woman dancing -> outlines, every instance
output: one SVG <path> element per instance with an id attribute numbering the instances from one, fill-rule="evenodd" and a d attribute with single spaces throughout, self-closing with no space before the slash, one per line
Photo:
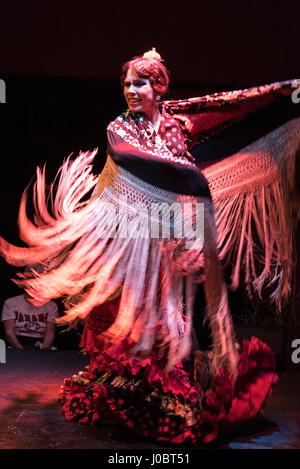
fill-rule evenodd
<path id="1" fill-rule="evenodd" d="M 61 394 L 65 419 L 94 424 L 102 421 L 123 424 L 152 439 L 174 443 L 211 441 L 220 433 L 257 417 L 276 380 L 273 352 L 255 337 L 238 349 L 228 304 L 227 291 L 218 255 L 215 213 L 207 181 L 189 153 L 187 135 L 182 124 L 168 113 L 162 101 L 169 84 L 168 73 L 158 53 L 153 50 L 126 63 L 123 68 L 122 82 L 128 109 L 109 124 L 107 131 L 108 147 L 106 164 L 98 180 L 91 173 L 91 164 L 96 152 L 80 154 L 74 161 L 67 160 L 62 167 L 51 216 L 47 208 L 44 173 L 38 170 L 34 193 L 35 225 L 26 217 L 26 192 L 21 200 L 19 220 L 21 238 L 31 247 L 18 249 L 1 239 L 0 250 L 7 261 L 15 265 L 44 264 L 43 273 L 32 270 L 22 276 L 18 283 L 26 289 L 34 304 L 42 304 L 53 298 L 67 296 L 68 310 L 62 321 L 69 322 L 85 317 L 85 327 L 81 343 L 90 356 L 90 365 L 87 371 L 66 380 Z M 193 329 L 193 312 L 197 285 L 203 281 L 206 303 L 205 317 L 211 332 L 212 347 L 210 351 L 202 350 Z M 87 201 L 81 201 L 94 187 L 93 196 Z"/>

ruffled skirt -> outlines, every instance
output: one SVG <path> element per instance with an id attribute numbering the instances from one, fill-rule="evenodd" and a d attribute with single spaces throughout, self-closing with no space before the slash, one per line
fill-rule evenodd
<path id="1" fill-rule="evenodd" d="M 254 336 L 250 341 L 245 340 L 239 355 L 238 374 L 235 383 L 225 367 L 214 373 L 212 365 L 212 352 L 199 352 L 183 363 L 179 362 L 170 373 L 165 373 L 165 357 L 160 354 L 159 348 L 153 352 L 152 357 L 142 360 L 127 357 L 131 344 L 125 341 L 113 351 L 105 352 L 105 344 L 99 335 L 102 331 L 107 329 L 113 321 L 119 302 L 118 298 L 93 310 L 88 317 L 80 345 L 89 353 L 91 361 L 88 370 L 65 380 L 61 393 L 64 417 L 68 420 L 92 425 L 103 424 L 112 424 L 125 426 L 144 437 L 148 437 L 153 440 L 175 444 L 186 443 L 207 443 L 212 441 L 219 435 L 238 430 L 262 414 L 264 404 L 277 380 L 274 355 L 270 348 Z M 103 321 L 103 311 L 105 307 L 107 321 Z"/>

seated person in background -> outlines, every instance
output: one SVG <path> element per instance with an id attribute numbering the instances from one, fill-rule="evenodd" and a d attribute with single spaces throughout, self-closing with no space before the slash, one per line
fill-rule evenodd
<path id="1" fill-rule="evenodd" d="M 28 296 L 26 293 L 21 295 L 10 298 L 5 301 L 3 307 L 1 321 L 3 322 L 6 337 L 10 345 L 14 348 L 22 349 L 33 345 L 38 346 L 42 349 L 56 349 L 53 346 L 56 326 L 55 321 L 58 316 L 58 307 L 54 301 L 50 301 L 39 307 L 35 306 L 28 301 Z"/>

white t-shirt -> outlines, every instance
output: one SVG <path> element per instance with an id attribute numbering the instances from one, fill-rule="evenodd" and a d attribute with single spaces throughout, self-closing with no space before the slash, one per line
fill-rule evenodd
<path id="1" fill-rule="evenodd" d="M 55 302 L 53 301 L 46 303 L 42 306 L 37 307 L 26 301 L 24 294 L 7 299 L 3 306 L 1 321 L 12 319 L 16 319 L 15 328 L 15 335 L 37 338 L 43 338 L 47 327 L 47 322 L 55 322 L 55 320 L 58 316 L 58 308 Z"/>

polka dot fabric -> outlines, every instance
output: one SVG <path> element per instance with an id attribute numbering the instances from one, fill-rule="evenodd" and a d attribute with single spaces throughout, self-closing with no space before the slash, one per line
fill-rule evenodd
<path id="1" fill-rule="evenodd" d="M 164 108 L 162 110 L 162 114 L 160 126 L 158 131 L 158 135 L 164 140 L 167 146 L 175 156 L 187 156 L 188 151 L 179 125 L 175 119 L 166 112 Z"/>
<path id="2" fill-rule="evenodd" d="M 250 341 L 244 340 L 239 359 L 237 381 L 233 382 L 226 368 L 214 372 L 208 359 L 205 368 L 203 362 L 195 375 L 184 369 L 183 364 L 179 362 L 169 374 L 165 374 L 162 360 L 155 356 L 141 361 L 136 359 L 120 359 L 121 355 L 107 356 L 103 352 L 93 357 L 97 366 L 92 365 L 92 376 L 89 372 L 82 372 L 65 381 L 61 394 L 64 416 L 69 421 L 78 421 L 84 424 L 96 425 L 109 424 L 127 426 L 137 433 L 153 440 L 175 444 L 208 443 L 232 430 L 245 423 L 257 418 L 261 413 L 265 402 L 277 380 L 274 355 L 270 348 L 258 339 L 252 337 Z"/>

